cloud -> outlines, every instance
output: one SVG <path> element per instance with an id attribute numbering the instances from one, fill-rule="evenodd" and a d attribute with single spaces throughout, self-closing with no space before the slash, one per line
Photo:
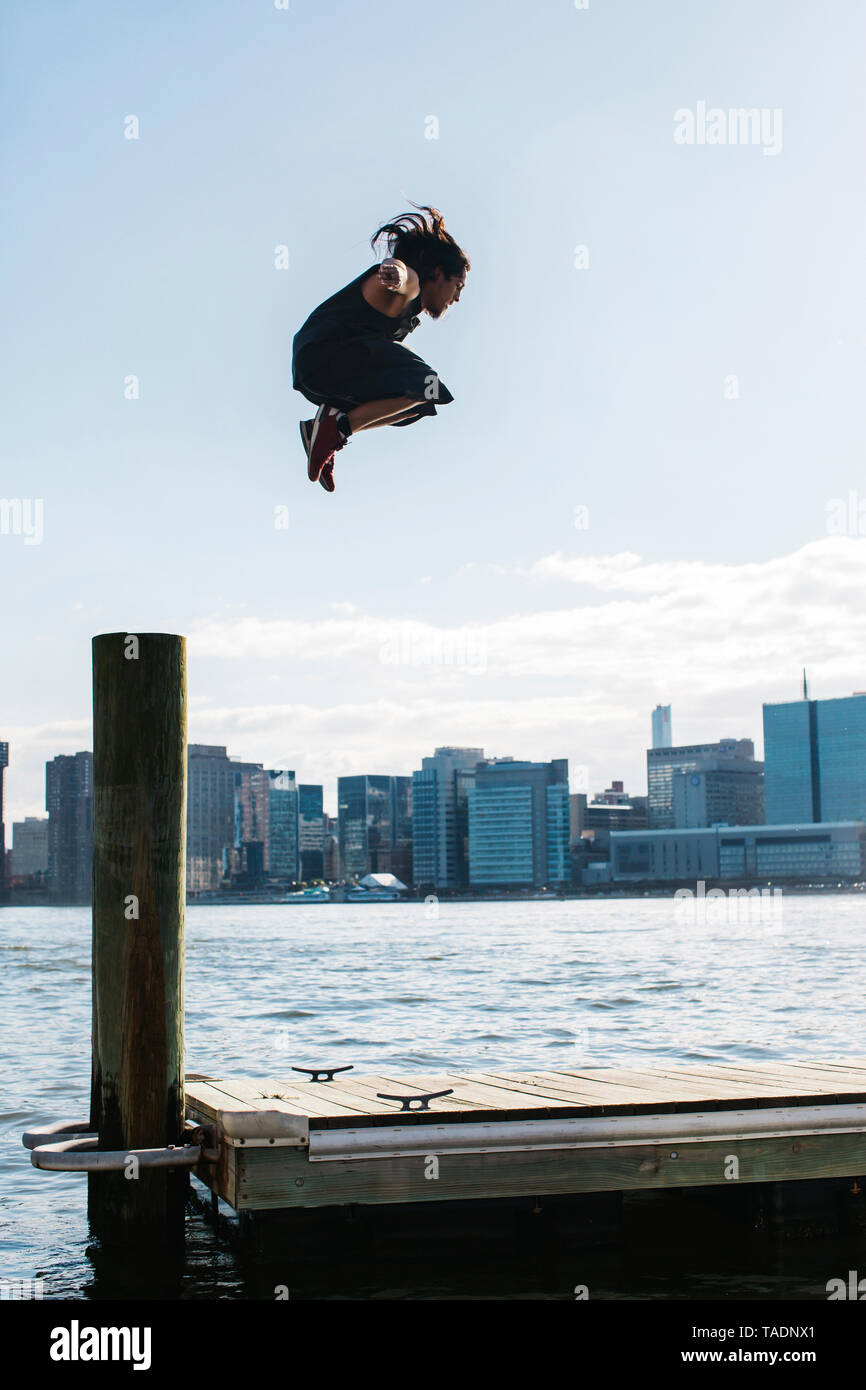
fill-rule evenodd
<path id="1" fill-rule="evenodd" d="M 674 740 L 749 735 L 761 744 L 761 703 L 799 698 L 801 667 L 808 666 L 814 695 L 831 696 L 866 688 L 866 543 L 858 539 L 827 537 L 787 555 L 734 566 L 695 561 L 647 562 L 631 552 L 604 556 L 545 556 L 522 573 L 528 587 L 522 609 L 483 623 L 381 622 L 368 615 L 316 623 L 247 620 L 202 626 L 191 638 L 194 649 L 220 656 L 293 663 L 293 681 L 307 664 L 328 665 L 326 700 L 282 708 L 257 705 L 254 717 L 256 739 L 279 727 L 282 742 L 344 771 L 413 767 L 437 743 L 481 744 L 491 751 L 533 757 L 567 756 L 598 769 L 599 786 L 616 774 L 642 783 L 650 711 L 657 702 L 674 703 Z M 220 720 L 240 737 L 253 712 L 224 708 L 207 713 L 216 738 Z M 539 596 L 556 591 L 557 603 Z"/>
<path id="2" fill-rule="evenodd" d="M 579 678 L 583 687 L 595 683 L 609 701 L 612 689 L 661 685 L 686 692 L 728 688 L 776 677 L 806 661 L 838 680 L 862 669 L 866 620 L 862 599 L 866 589 L 866 544 L 859 539 L 831 538 L 811 543 L 785 557 L 731 566 L 694 561 L 646 562 L 632 553 L 590 557 L 546 556 L 522 573 L 530 581 L 559 581 L 582 590 L 579 602 L 539 607 L 535 586 L 524 610 L 483 623 L 444 624 L 420 620 L 382 621 L 368 615 L 314 622 L 254 619 L 208 620 L 190 633 L 190 648 L 199 656 L 352 666 L 353 685 L 367 678 L 375 695 L 378 675 L 407 689 L 437 685 L 454 689 L 483 674 L 487 680 Z"/>
<path id="3" fill-rule="evenodd" d="M 319 621 L 270 620 L 234 615 L 204 619 L 190 630 L 190 741 L 226 744 L 232 754 L 267 765 L 295 767 L 305 781 L 328 781 L 343 772 L 411 771 L 438 744 L 482 745 L 487 752 L 533 758 L 565 757 L 588 766 L 593 790 L 622 775 L 633 791 L 644 791 L 650 711 L 657 702 L 672 703 L 675 742 L 736 735 L 762 740 L 762 702 L 798 699 L 803 665 L 808 667 L 812 694 L 827 698 L 866 689 L 866 539 L 835 537 L 815 541 L 788 555 L 733 566 L 691 561 L 649 562 L 630 552 L 597 556 L 546 555 L 519 574 L 525 585 L 518 609 L 484 622 L 387 621 L 359 611 Z M 35 775 L 40 759 L 91 745 L 88 721 L 71 720 L 9 732 L 19 769 L 27 756 Z"/>

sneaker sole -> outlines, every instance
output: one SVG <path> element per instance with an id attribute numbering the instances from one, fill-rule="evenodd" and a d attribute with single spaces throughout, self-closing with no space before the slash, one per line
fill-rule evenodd
<path id="1" fill-rule="evenodd" d="M 320 478 L 321 467 L 314 473 L 311 468 L 310 460 L 321 422 L 327 414 L 329 409 L 326 404 L 322 404 L 317 411 L 312 423 L 309 440 L 305 445 L 308 461 L 308 478 L 315 483 Z M 301 422 L 303 439 L 303 422 Z"/>

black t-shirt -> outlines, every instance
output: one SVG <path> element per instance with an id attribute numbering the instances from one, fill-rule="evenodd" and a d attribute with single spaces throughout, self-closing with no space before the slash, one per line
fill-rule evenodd
<path id="1" fill-rule="evenodd" d="M 368 303 L 362 293 L 362 284 L 379 266 L 374 265 L 321 304 L 312 312 L 294 337 L 293 350 L 295 354 L 312 346 L 331 345 L 337 342 L 343 343 L 371 337 L 400 342 L 420 323 L 421 298 L 420 294 L 407 305 L 402 316 L 391 317 L 381 312 Z"/>

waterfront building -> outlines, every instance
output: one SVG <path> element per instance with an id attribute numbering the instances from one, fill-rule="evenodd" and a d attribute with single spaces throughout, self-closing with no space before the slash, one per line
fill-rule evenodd
<path id="1" fill-rule="evenodd" d="M 670 829 L 611 833 L 610 856 L 611 876 L 614 881 L 621 880 L 651 881 L 717 879 L 719 871 L 718 835 L 716 829 Z"/>
<path id="2" fill-rule="evenodd" d="M 763 705 L 767 824 L 861 820 L 866 821 L 866 693 L 824 700 L 802 699 L 798 701 Z"/>
<path id="3" fill-rule="evenodd" d="M 614 881 L 764 880 L 857 882 L 866 876 L 866 825 L 862 822 L 837 822 L 821 824 L 718 826 L 708 829 L 683 829 L 613 832 L 611 836 L 611 875 Z"/>
<path id="4" fill-rule="evenodd" d="M 412 779 L 407 776 L 373 775 L 356 775 L 338 778 L 339 849 L 343 877 L 350 878 L 376 872 L 392 873 L 405 882 L 412 882 Z"/>
<path id="5" fill-rule="evenodd" d="M 855 821 L 838 821 L 815 824 L 778 825 L 719 829 L 720 878 L 790 878 L 808 881 L 823 879 L 845 881 L 856 881 L 866 876 L 866 824 Z"/>
<path id="6" fill-rule="evenodd" d="M 86 751 L 70 755 L 60 755 L 46 763 L 46 808 L 48 812 L 48 875 L 51 892 L 55 901 L 63 905 L 89 904 L 92 896 L 93 824 L 93 752 Z"/>
<path id="7" fill-rule="evenodd" d="M 728 738 L 712 743 L 647 749 L 648 820 L 650 829 L 703 828 L 721 821 L 734 824 L 763 822 L 763 764 L 755 760 L 753 740 Z"/>
<path id="8" fill-rule="evenodd" d="M 439 890 L 460 890 L 468 885 L 468 791 L 474 780 L 475 767 L 485 759 L 482 748 L 442 747 L 436 749 L 433 756 L 422 758 L 422 768 L 412 774 L 412 796 L 413 874 L 415 883 Z"/>
<path id="9" fill-rule="evenodd" d="M 564 883 L 570 880 L 568 762 L 565 758 L 545 763 L 521 762 L 508 758 L 484 761 L 475 768 L 474 783 L 468 791 L 469 878 L 471 887 L 540 887 Z"/>
<path id="10" fill-rule="evenodd" d="M 652 714 L 652 748 L 671 748 L 672 741 L 671 706 L 658 704 Z"/>
<path id="11" fill-rule="evenodd" d="M 298 789 L 299 797 L 299 816 L 298 831 L 301 880 L 307 882 L 325 877 L 325 818 L 323 808 L 323 786 L 318 784 L 301 784 Z"/>

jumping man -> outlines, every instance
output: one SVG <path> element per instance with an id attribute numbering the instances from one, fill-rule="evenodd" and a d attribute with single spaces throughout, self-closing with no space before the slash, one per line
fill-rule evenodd
<path id="1" fill-rule="evenodd" d="M 293 387 L 318 408 L 314 418 L 299 423 L 311 480 L 334 492 L 334 455 L 358 431 L 383 425 L 403 426 L 436 412 L 436 404 L 447 404 L 454 399 L 434 369 L 400 343 L 418 326 L 421 311 L 439 319 L 451 303 L 458 303 L 470 265 L 469 259 L 445 228 L 443 216 L 435 208 L 418 206 L 420 212 L 405 214 L 379 228 L 370 241 L 373 250 L 384 237 L 389 254 L 380 264 L 372 266 L 314 310 L 293 339 Z"/>

